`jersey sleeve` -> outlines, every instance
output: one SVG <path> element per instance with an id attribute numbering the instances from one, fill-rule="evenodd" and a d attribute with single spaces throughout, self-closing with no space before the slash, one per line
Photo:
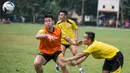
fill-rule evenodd
<path id="1" fill-rule="evenodd" d="M 68 36 L 62 29 L 61 31 L 61 38 L 63 38 L 63 39 Z"/>
<path id="2" fill-rule="evenodd" d="M 59 23 L 62 21 L 58 21 L 56 24 L 56 27 L 60 28 L 60 27 Z"/>
<path id="3" fill-rule="evenodd" d="M 78 29 L 78 28 L 75 22 L 74 21 L 70 21 L 72 22 L 73 31 L 74 30 Z"/>
<path id="4" fill-rule="evenodd" d="M 56 26 L 57 27 L 59 28 L 58 23 L 57 21 Z"/>
<path id="5" fill-rule="evenodd" d="M 40 34 L 45 34 L 45 31 L 42 29 L 37 32 Z"/>
<path id="6" fill-rule="evenodd" d="M 92 45 L 88 46 L 89 47 L 85 46 L 85 50 L 82 52 L 87 53 L 91 54 L 94 50 L 94 46 Z"/>

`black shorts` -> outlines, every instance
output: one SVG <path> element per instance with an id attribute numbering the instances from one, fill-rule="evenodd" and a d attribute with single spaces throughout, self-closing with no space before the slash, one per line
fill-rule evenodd
<path id="1" fill-rule="evenodd" d="M 121 66 L 121 69 L 124 63 L 124 58 L 122 53 L 121 52 L 117 52 L 116 56 L 111 60 L 107 60 L 106 58 L 103 66 L 103 70 L 107 70 L 113 72 L 115 72 L 118 68 L 118 71 Z"/>
<path id="2" fill-rule="evenodd" d="M 70 44 L 62 44 L 66 49 L 69 48 L 70 48 Z"/>
<path id="3" fill-rule="evenodd" d="M 49 55 L 41 52 L 37 55 L 40 55 L 44 57 L 46 61 L 47 64 L 52 58 L 56 63 L 58 56 L 63 52 L 59 51 L 56 51 L 58 52 L 54 52 L 56 53 Z"/>

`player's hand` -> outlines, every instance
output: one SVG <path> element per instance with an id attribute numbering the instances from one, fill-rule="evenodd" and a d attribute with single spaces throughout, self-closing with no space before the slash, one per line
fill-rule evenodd
<path id="1" fill-rule="evenodd" d="M 76 44 L 78 41 L 76 38 L 75 40 Z"/>
<path id="2" fill-rule="evenodd" d="M 79 41 L 75 44 L 78 46 L 82 45 L 83 41 Z"/>
<path id="3" fill-rule="evenodd" d="M 52 36 L 48 34 L 47 33 L 47 37 L 51 40 L 55 40 L 59 38 Z"/>
<path id="4" fill-rule="evenodd" d="M 76 64 L 76 62 L 74 61 L 70 61 L 66 64 L 69 66 L 75 66 Z"/>

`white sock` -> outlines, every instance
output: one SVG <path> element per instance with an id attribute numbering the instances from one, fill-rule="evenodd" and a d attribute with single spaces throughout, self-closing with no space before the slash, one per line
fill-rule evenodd
<path id="1" fill-rule="evenodd" d="M 79 68 L 80 71 L 84 69 L 80 68 Z"/>
<path id="2" fill-rule="evenodd" d="M 57 65 L 56 63 L 56 67 L 59 67 L 58 63 Z"/>

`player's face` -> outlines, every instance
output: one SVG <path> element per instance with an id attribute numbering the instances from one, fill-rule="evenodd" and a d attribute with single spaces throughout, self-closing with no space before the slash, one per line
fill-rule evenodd
<path id="1" fill-rule="evenodd" d="M 60 20 L 65 20 L 66 19 L 66 15 L 62 12 L 60 12 L 59 17 Z"/>
<path id="2" fill-rule="evenodd" d="M 54 22 L 53 19 L 48 17 L 49 18 L 45 18 L 44 21 L 44 23 L 45 27 L 49 29 L 53 27 Z"/>
<path id="3" fill-rule="evenodd" d="M 83 41 L 85 45 L 89 45 L 90 43 L 90 39 L 89 39 L 87 34 L 84 34 L 84 40 Z"/>

